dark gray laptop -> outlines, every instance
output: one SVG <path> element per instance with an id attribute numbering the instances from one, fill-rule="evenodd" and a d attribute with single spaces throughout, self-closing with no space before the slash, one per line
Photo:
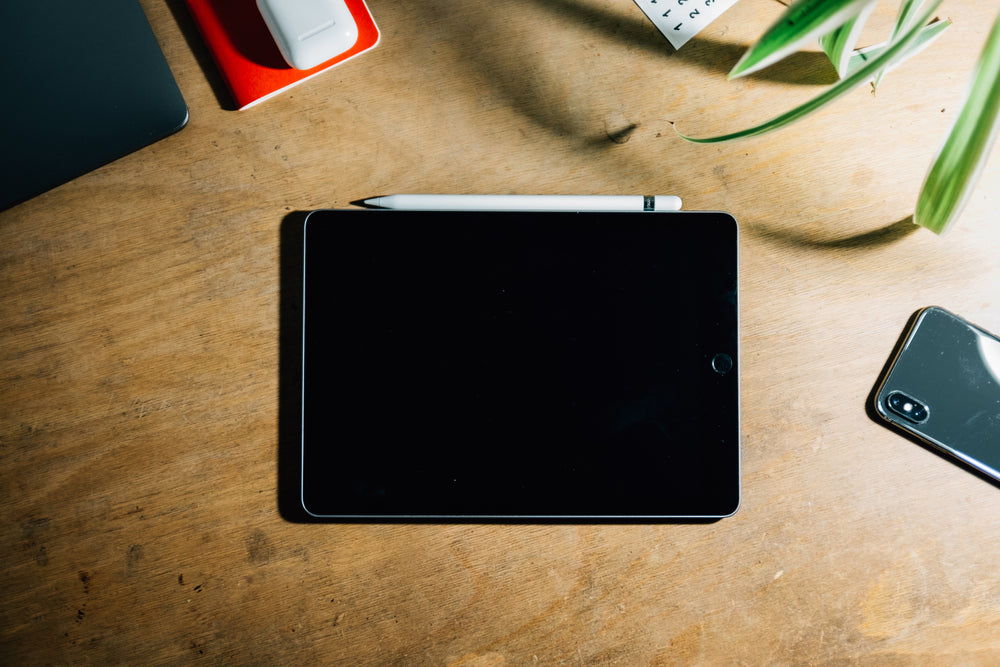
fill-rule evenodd
<path id="1" fill-rule="evenodd" d="M 0 143 L 3 147 L 3 166 L 0 176 L 0 209 L 6 208 L 154 142 L 182 128 L 188 120 L 188 110 L 144 14 L 137 0 L 102 0 L 93 3 L 76 0 L 3 0 L 0 6 L 0 86 L 4 100 L 0 108 Z"/>

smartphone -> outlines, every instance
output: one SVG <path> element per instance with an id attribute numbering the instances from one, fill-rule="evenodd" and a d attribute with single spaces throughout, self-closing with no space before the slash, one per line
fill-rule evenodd
<path id="1" fill-rule="evenodd" d="M 1000 481 L 1000 338 L 940 307 L 927 307 L 915 314 L 874 393 L 874 409 L 881 420 L 958 459 L 988 476 Z"/>

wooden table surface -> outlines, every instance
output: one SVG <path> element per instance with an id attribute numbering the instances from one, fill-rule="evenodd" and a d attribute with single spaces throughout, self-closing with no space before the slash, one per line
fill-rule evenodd
<path id="1" fill-rule="evenodd" d="M 955 24 L 935 45 L 891 74 L 876 94 L 860 88 L 827 110 L 775 135 L 715 146 L 688 145 L 671 128 L 703 136 L 742 128 L 814 95 L 833 75 L 823 57 L 809 52 L 748 79 L 726 82 L 725 72 L 782 9 L 774 0 L 744 0 L 676 53 L 630 0 L 369 1 L 383 38 L 377 49 L 249 110 L 236 111 L 181 0 L 142 2 L 190 108 L 190 125 L 178 134 L 0 214 L 0 663 L 271 664 L 908 664 L 995 664 L 1000 647 L 1000 488 L 876 424 L 865 412 L 866 398 L 910 314 L 928 304 L 944 306 L 993 331 L 1000 331 L 1000 222 L 996 212 L 1000 159 L 991 161 L 959 225 L 941 238 L 908 223 L 923 176 L 955 113 L 996 9 L 987 1 L 944 3 Z M 743 447 L 743 504 L 737 515 L 709 525 L 510 525 L 302 524 L 284 519 L 278 508 L 279 436 L 295 423 L 280 407 L 283 229 L 304 212 L 391 192 L 678 194 L 688 208 L 729 210 L 741 223 Z M 864 41 L 888 34 L 896 3 L 880 3 Z"/>

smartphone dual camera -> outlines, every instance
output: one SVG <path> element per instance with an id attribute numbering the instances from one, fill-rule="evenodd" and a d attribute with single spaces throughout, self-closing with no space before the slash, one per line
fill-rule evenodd
<path id="1" fill-rule="evenodd" d="M 915 314 L 885 372 L 875 389 L 873 406 L 879 420 L 961 461 L 991 478 L 1000 481 L 1000 338 L 942 308 L 928 307 Z"/>

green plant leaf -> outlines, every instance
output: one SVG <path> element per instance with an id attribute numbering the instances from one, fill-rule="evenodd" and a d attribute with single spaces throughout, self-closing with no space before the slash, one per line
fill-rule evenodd
<path id="1" fill-rule="evenodd" d="M 851 57 L 854 52 L 855 46 L 867 20 L 875 8 L 876 3 L 868 3 L 857 15 L 835 30 L 820 37 L 819 44 L 826 53 L 837 70 L 838 76 L 842 79 L 848 76 Z"/>
<path id="2" fill-rule="evenodd" d="M 893 30 L 890 40 L 895 38 L 902 32 L 911 27 L 915 20 L 919 15 L 919 11 L 923 6 L 925 0 L 903 0 L 900 4 Z"/>
<path id="3" fill-rule="evenodd" d="M 815 98 L 789 111 L 759 125 L 734 133 L 708 138 L 695 138 L 677 132 L 682 138 L 695 143 L 716 143 L 763 134 L 785 126 L 806 116 L 845 94 L 855 87 L 867 81 L 878 71 L 906 51 L 919 37 L 925 24 L 943 0 L 932 0 L 930 8 L 921 15 L 921 19 L 878 54 L 863 64 L 848 76 Z"/>
<path id="4" fill-rule="evenodd" d="M 942 20 L 935 20 L 923 27 L 917 38 L 905 51 L 879 71 L 873 86 L 877 86 L 879 78 L 907 60 L 921 52 L 946 29 L 952 25 L 950 18 Z M 854 52 L 849 61 L 848 70 L 848 76 L 858 68 L 878 57 L 892 42 L 889 41 L 861 49 Z"/>
<path id="5" fill-rule="evenodd" d="M 893 41 L 898 35 L 912 25 L 924 3 L 924 0 L 903 0 L 900 4 L 896 19 L 889 42 Z M 891 70 L 892 66 L 889 66 L 880 71 L 876 76 L 872 87 L 876 89 L 880 84 L 883 77 Z M 909 57 L 907 56 L 898 60 L 897 64 Z"/>
<path id="6" fill-rule="evenodd" d="M 778 61 L 799 49 L 802 45 L 827 33 L 844 24 L 856 16 L 869 4 L 874 4 L 875 0 L 800 0 L 789 7 L 779 18 L 743 56 L 737 63 L 729 75 L 730 79 L 745 75 L 763 68 Z"/>
<path id="7" fill-rule="evenodd" d="M 998 16 L 975 69 L 965 101 L 944 143 L 929 170 L 919 194 L 914 216 L 914 222 L 939 234 L 949 228 L 960 215 L 976 185 L 980 174 L 987 161 L 1000 124 L 1000 16 Z"/>

